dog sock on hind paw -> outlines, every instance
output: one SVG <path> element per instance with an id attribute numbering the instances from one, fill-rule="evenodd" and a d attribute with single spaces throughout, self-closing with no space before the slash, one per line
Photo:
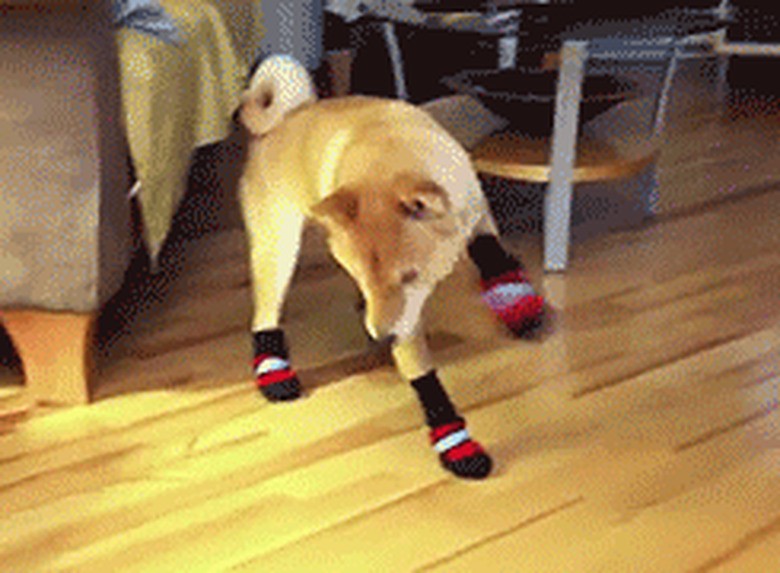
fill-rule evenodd
<path id="1" fill-rule="evenodd" d="M 535 291 L 527 279 L 520 263 L 503 249 L 496 238 L 490 235 L 484 235 L 476 238 L 469 246 L 469 255 L 480 270 L 482 298 L 491 309 L 515 335 L 523 335 L 540 325 L 544 314 L 544 300 Z"/>
<path id="2" fill-rule="evenodd" d="M 544 299 L 537 294 L 525 277 L 522 270 L 518 269 L 490 279 L 481 281 L 482 298 L 491 309 L 506 325 L 515 335 L 522 336 L 538 327 L 542 322 L 544 311 Z"/>
<path id="3" fill-rule="evenodd" d="M 270 401 L 289 401 L 300 397 L 302 392 L 300 383 L 288 360 L 288 353 L 283 331 L 280 329 L 258 331 L 253 333 L 254 349 L 254 369 L 256 384 L 261 393 Z"/>
<path id="4" fill-rule="evenodd" d="M 470 437 L 464 419 L 458 415 L 439 381 L 435 370 L 410 382 L 417 394 L 425 413 L 426 422 L 430 429 L 430 439 L 443 467 L 457 476 L 463 478 L 480 479 L 486 477 L 492 469 L 492 461 L 481 445 Z"/>

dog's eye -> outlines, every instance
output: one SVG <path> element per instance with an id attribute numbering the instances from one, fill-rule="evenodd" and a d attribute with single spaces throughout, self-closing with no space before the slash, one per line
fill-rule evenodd
<path id="1" fill-rule="evenodd" d="M 413 200 L 401 202 L 400 207 L 402 212 L 411 219 L 421 219 L 425 215 L 426 209 L 426 205 L 421 199 L 413 199 Z"/>
<path id="2" fill-rule="evenodd" d="M 411 270 L 402 274 L 401 279 L 401 284 L 406 285 L 413 283 L 418 277 L 418 272 L 415 270 Z"/>

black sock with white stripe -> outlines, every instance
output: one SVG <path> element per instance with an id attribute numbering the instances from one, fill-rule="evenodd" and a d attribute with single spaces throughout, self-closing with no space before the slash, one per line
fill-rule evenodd
<path id="1" fill-rule="evenodd" d="M 412 381 L 411 385 L 416 391 L 426 417 L 426 422 L 430 429 L 430 439 L 434 449 L 438 452 L 441 465 L 459 477 L 478 479 L 486 477 L 492 469 L 492 461 L 479 443 L 471 439 L 465 425 L 465 420 L 458 415 L 446 392 L 439 382 L 436 372 L 432 371 Z"/>
<path id="2" fill-rule="evenodd" d="M 288 401 L 293 400 L 301 396 L 301 386 L 296 374 L 292 369 L 288 360 L 289 356 L 283 331 L 277 328 L 253 332 L 254 352 L 254 369 L 256 385 L 263 395 L 270 401 Z"/>

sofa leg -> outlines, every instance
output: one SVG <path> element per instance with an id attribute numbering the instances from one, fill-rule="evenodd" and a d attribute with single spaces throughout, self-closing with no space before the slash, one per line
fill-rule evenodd
<path id="1" fill-rule="evenodd" d="M 53 312 L 37 310 L 0 310 L 0 318 L 12 340 L 21 359 L 25 375 L 26 392 L 31 403 L 58 405 L 73 405 L 84 404 L 89 401 L 89 381 L 92 370 L 91 344 L 95 315 L 91 313 Z"/>

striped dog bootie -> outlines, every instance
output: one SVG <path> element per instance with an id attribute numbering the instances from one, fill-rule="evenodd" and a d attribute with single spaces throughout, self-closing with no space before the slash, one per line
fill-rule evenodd
<path id="1" fill-rule="evenodd" d="M 463 418 L 459 416 L 441 384 L 435 370 L 410 382 L 415 390 L 425 414 L 427 424 L 430 429 L 430 439 L 434 449 L 438 453 L 440 462 L 444 468 L 461 478 L 478 479 L 486 478 L 492 468 L 492 461 L 481 445 L 470 437 Z"/>
<path id="2" fill-rule="evenodd" d="M 454 422 L 449 423 L 434 427 L 430 431 L 430 437 L 432 445 L 439 455 L 440 462 L 445 469 L 460 477 L 472 479 L 483 479 L 492 471 L 492 461 L 478 442 L 472 440 L 465 425 L 465 420 L 459 418 Z"/>
<path id="3" fill-rule="evenodd" d="M 489 279 L 481 279 L 482 298 L 491 309 L 516 336 L 524 336 L 532 332 L 542 324 L 544 316 L 544 299 L 536 293 L 521 269 L 515 269 Z"/>
<path id="4" fill-rule="evenodd" d="M 295 372 L 290 365 L 283 332 L 278 329 L 253 332 L 255 356 L 253 363 L 256 385 L 265 398 L 273 402 L 294 400 L 302 396 L 302 388 Z"/>
<path id="5" fill-rule="evenodd" d="M 526 335 L 541 325 L 544 313 L 544 300 L 535 291 L 526 277 L 521 263 L 504 249 L 496 237 L 491 235 L 480 235 L 473 240 L 468 248 L 469 255 L 480 271 L 482 298 L 491 309 L 515 335 L 522 336 Z"/>

